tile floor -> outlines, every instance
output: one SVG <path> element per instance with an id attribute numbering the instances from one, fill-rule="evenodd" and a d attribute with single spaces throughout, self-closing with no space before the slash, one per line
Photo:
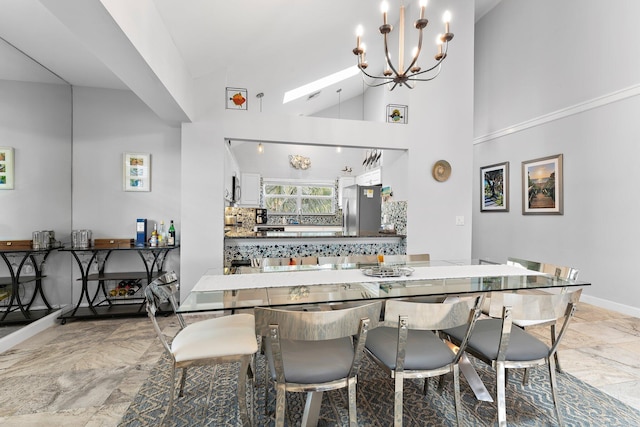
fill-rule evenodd
<path id="1" fill-rule="evenodd" d="M 70 322 L 52 327 L 8 351 L 0 355 L 0 376 L 2 383 L 0 390 L 0 426 L 116 426 L 153 365 L 157 362 L 162 350 L 147 318 L 136 318 Z M 583 303 L 579 308 L 561 349 L 561 362 L 564 369 L 573 375 L 640 410 L 640 328 L 640 319 L 605 310 Z M 161 319 L 166 334 L 174 334 L 178 324 L 173 317 Z"/>

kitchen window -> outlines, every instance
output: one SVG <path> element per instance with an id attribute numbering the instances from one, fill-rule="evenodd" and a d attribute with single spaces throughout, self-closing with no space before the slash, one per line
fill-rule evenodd
<path id="1" fill-rule="evenodd" d="M 270 214 L 299 215 L 335 215 L 335 184 L 333 181 L 323 182 L 299 182 L 283 181 L 265 180 L 263 187 L 265 206 Z"/>

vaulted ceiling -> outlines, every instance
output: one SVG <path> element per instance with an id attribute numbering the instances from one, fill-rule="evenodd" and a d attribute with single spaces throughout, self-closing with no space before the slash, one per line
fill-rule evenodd
<path id="1" fill-rule="evenodd" d="M 258 0 L 241 0 L 222 2 L 207 0 L 147 0 L 146 4 L 153 4 L 191 77 L 197 79 L 212 74 L 223 75 L 229 84 L 252 88 L 249 98 L 260 92 L 264 92 L 263 107 L 266 111 L 308 115 L 336 104 L 338 100 L 337 89 L 342 89 L 340 96 L 342 101 L 361 94 L 364 89 L 361 78 L 357 76 L 326 89 L 311 101 L 304 98 L 282 106 L 282 96 L 286 91 L 354 65 L 355 58 L 351 51 L 355 44 L 355 28 L 359 23 L 364 26 L 368 43 L 376 46 L 381 43 L 377 30 L 381 19 L 378 5 L 366 0 L 318 0 L 314 1 Z M 101 60 L 90 43 L 60 19 L 52 9 L 52 0 L 3 0 L 0 4 L 0 37 L 9 43 L 0 43 L 0 79 L 50 82 L 63 81 L 76 86 L 123 89 L 130 86 L 118 77 L 118 72 Z M 440 17 L 431 15 L 427 5 L 427 18 L 431 19 L 424 43 L 429 43 L 440 30 Z M 476 0 L 476 21 L 501 0 Z M 412 22 L 416 14 L 414 2 L 407 2 L 407 19 Z M 390 0 L 390 22 L 397 20 L 397 7 Z M 370 63 L 382 64 L 382 58 L 370 53 Z M 435 5 L 446 7 L 446 0 L 429 0 Z M 127 0 L 102 0 L 106 4 Z M 55 76 L 43 71 L 39 64 L 51 71 Z M 67 1 L 71 15 L 74 4 Z M 451 25 L 455 33 L 455 15 Z"/>

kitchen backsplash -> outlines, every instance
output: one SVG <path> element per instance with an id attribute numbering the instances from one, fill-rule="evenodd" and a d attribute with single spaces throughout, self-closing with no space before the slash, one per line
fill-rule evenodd
<path id="1" fill-rule="evenodd" d="M 299 217 L 296 215 L 276 215 L 268 214 L 268 220 L 267 225 L 279 225 L 283 224 L 283 219 L 288 224 L 300 220 L 300 224 L 305 225 L 328 226 L 342 226 L 342 212 L 339 208 L 335 215 L 303 215 Z M 382 203 L 381 218 L 382 223 L 386 219 L 387 223 L 393 223 L 397 234 L 402 235 L 406 235 L 407 214 L 407 201 L 389 201 Z M 225 217 L 230 215 L 236 217 L 239 232 L 245 231 L 249 232 L 253 230 L 256 225 L 255 218 L 255 208 L 227 207 L 225 210 Z"/>

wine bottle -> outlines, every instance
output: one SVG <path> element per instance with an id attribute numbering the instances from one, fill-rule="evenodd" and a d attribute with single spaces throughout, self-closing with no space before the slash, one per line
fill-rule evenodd
<path id="1" fill-rule="evenodd" d="M 157 225 L 158 224 L 154 223 L 154 229 L 153 229 L 149 243 L 151 247 L 155 247 L 158 246 L 158 236 Z"/>
<path id="2" fill-rule="evenodd" d="M 158 232 L 158 246 L 166 246 L 167 244 L 167 235 L 164 222 L 162 219 L 160 225 Z"/>
<path id="3" fill-rule="evenodd" d="M 173 220 L 171 220 L 168 232 L 168 242 L 167 242 L 169 246 L 175 246 L 175 242 L 176 242 L 175 236 L 176 234 Z"/>

